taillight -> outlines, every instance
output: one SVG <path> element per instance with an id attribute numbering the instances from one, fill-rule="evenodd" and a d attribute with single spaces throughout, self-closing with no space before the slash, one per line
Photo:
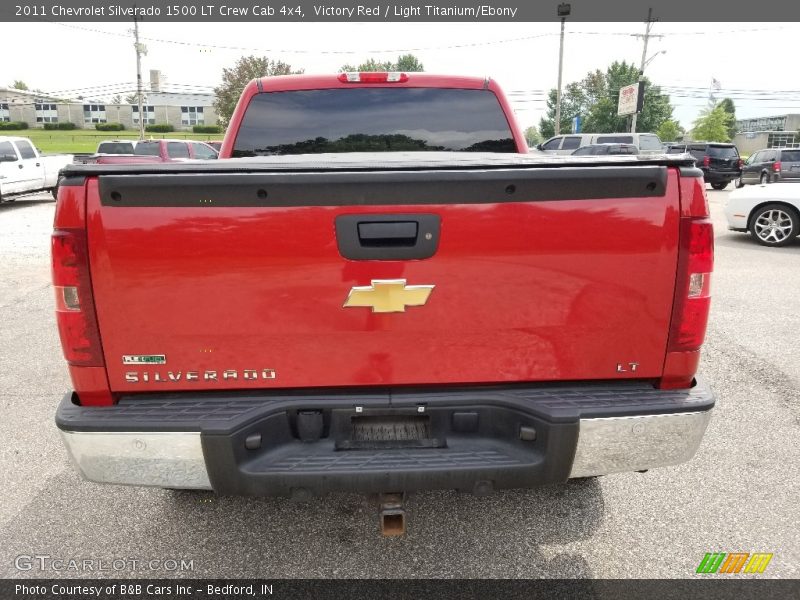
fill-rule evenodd
<path id="1" fill-rule="evenodd" d="M 398 72 L 343 72 L 338 75 L 338 80 L 344 83 L 402 83 L 407 82 L 409 78 L 406 73 Z"/>
<path id="2" fill-rule="evenodd" d="M 681 210 L 677 276 L 664 373 L 660 384 L 661 388 L 684 388 L 690 386 L 697 366 L 700 348 L 705 337 L 710 305 L 711 274 L 713 270 L 714 238 L 703 178 L 681 178 Z"/>
<path id="3" fill-rule="evenodd" d="M 710 157 L 707 155 L 706 155 L 703 160 L 703 166 L 705 167 L 709 167 L 710 163 Z"/>
<path id="4" fill-rule="evenodd" d="M 773 165 L 773 168 L 774 172 L 780 172 L 781 170 L 781 163 L 780 161 L 776 161 Z"/>
<path id="5" fill-rule="evenodd" d="M 681 218 L 678 278 L 676 286 L 676 295 L 673 307 L 673 315 L 668 348 L 668 352 L 694 351 L 700 348 L 704 340 L 710 304 L 710 278 L 713 267 L 713 226 L 709 218 Z"/>
<path id="6" fill-rule="evenodd" d="M 69 364 L 80 366 L 104 366 L 97 321 L 91 289 L 88 256 L 88 249 L 85 231 L 78 229 L 56 229 L 52 236 L 52 275 L 56 298 L 56 316 L 64 355 Z"/>
<path id="7" fill-rule="evenodd" d="M 738 168 L 741 169 L 743 168 L 744 161 L 741 159 L 739 159 L 738 162 Z"/>

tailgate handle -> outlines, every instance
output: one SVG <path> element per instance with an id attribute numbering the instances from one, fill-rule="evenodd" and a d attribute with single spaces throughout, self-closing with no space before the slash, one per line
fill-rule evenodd
<path id="1" fill-rule="evenodd" d="M 362 222 L 358 223 L 358 235 L 361 245 L 367 247 L 412 246 L 416 245 L 419 226 L 418 222 L 414 221 L 399 221 L 393 222 Z"/>
<path id="2" fill-rule="evenodd" d="M 335 227 L 338 249 L 342 257 L 352 260 L 416 260 L 429 258 L 435 254 L 439 243 L 441 218 L 435 214 L 351 214 L 336 216 Z"/>

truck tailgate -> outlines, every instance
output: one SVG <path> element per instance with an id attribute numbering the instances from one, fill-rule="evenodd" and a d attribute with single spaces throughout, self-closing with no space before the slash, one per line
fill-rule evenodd
<path id="1" fill-rule="evenodd" d="M 102 173 L 87 180 L 87 222 L 94 296 L 111 390 L 118 392 L 166 390 L 356 386 L 655 378 L 662 375 L 675 285 L 680 212 L 677 169 L 666 165 L 599 166 L 478 169 L 281 170 L 156 172 L 149 174 Z M 434 286 L 423 299 L 408 286 Z M 393 287 L 389 295 L 377 293 L 381 285 Z M 362 257 L 342 257 L 353 250 Z"/>

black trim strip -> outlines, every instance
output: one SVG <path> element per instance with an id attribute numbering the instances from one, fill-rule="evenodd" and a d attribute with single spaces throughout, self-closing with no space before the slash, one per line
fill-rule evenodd
<path id="1" fill-rule="evenodd" d="M 662 197 L 666 193 L 667 166 L 628 166 L 614 167 L 562 167 L 556 168 L 441 171 L 394 171 L 275 173 L 218 173 L 147 175 L 104 175 L 99 178 L 101 202 L 104 206 L 135 207 L 262 207 L 469 204 L 590 199 Z"/>
<path id="2" fill-rule="evenodd" d="M 704 173 L 701 169 L 694 166 L 681 166 L 679 172 L 681 177 L 691 177 L 700 178 L 704 177 Z"/>
<path id="3" fill-rule="evenodd" d="M 63 177 L 59 179 L 58 184 L 60 187 L 71 186 L 81 187 L 85 185 L 86 180 L 86 176 L 77 176 L 73 175 L 71 176 Z"/>

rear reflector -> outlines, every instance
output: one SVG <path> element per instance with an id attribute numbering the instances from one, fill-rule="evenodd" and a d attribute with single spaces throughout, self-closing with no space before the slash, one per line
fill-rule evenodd
<path id="1" fill-rule="evenodd" d="M 343 72 L 338 75 L 339 82 L 348 83 L 400 83 L 407 82 L 409 78 L 406 73 L 396 72 Z"/>
<path id="2" fill-rule="evenodd" d="M 782 162 L 778 161 L 773 164 L 773 168 L 774 172 L 780 172 L 781 170 L 781 163 Z"/>
<path id="3" fill-rule="evenodd" d="M 52 275 L 56 298 L 56 316 L 64 355 L 69 364 L 79 366 L 104 366 L 98 328 L 91 290 L 88 257 L 88 250 L 85 231 L 78 229 L 56 229 L 52 236 Z"/>

